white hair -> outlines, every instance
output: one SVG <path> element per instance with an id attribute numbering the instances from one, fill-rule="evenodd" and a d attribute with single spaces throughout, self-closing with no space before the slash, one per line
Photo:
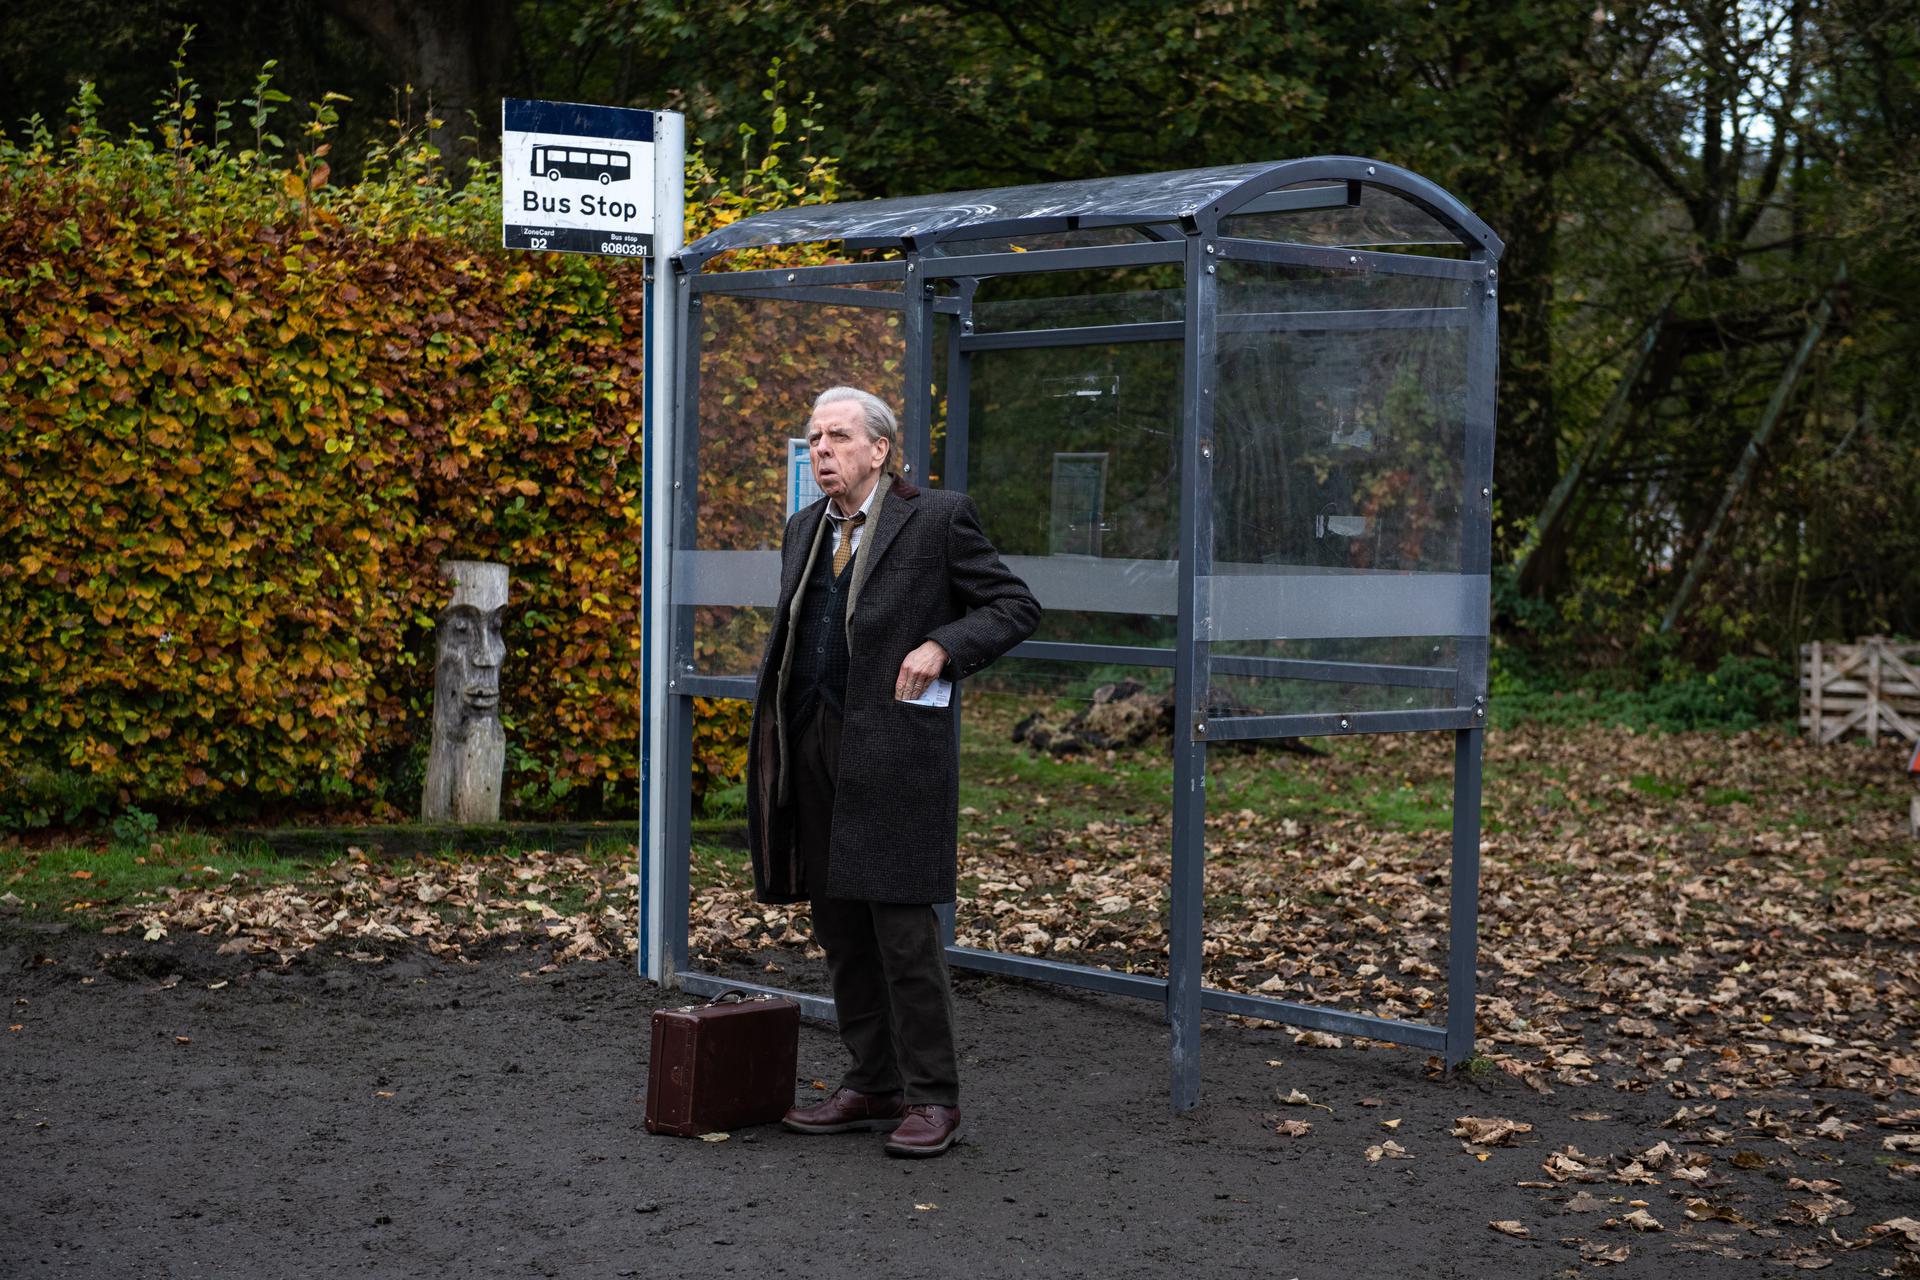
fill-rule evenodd
<path id="1" fill-rule="evenodd" d="M 861 407 L 863 424 L 870 440 L 887 439 L 889 447 L 885 468 L 888 473 L 897 476 L 901 474 L 903 460 L 899 425 L 895 414 L 885 402 L 870 392 L 849 386 L 836 386 L 819 393 L 812 409 L 816 414 L 822 407 L 839 402 L 853 402 Z"/>

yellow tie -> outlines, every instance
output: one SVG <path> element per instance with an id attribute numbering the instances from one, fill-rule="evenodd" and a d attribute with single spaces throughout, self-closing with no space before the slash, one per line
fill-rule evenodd
<path id="1" fill-rule="evenodd" d="M 839 536 L 832 563 L 833 575 L 837 578 L 843 571 L 853 552 L 853 531 L 864 523 L 867 513 L 862 511 L 847 519 L 837 521 Z"/>

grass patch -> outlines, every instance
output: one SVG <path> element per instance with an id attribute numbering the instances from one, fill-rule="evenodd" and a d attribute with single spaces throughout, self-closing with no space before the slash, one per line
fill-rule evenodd
<path id="1" fill-rule="evenodd" d="M 1017 823 L 1028 816 L 1058 828 L 1082 828 L 1094 820 L 1111 823 L 1158 818 L 1169 811 L 1172 782 L 1171 761 L 1157 754 L 1117 752 L 1112 763 L 1102 757 L 1051 757 L 1010 741 L 1010 727 L 969 723 L 963 736 L 960 805 L 978 811 L 962 820 L 975 831 L 989 829 L 994 821 Z"/>
<path id="2" fill-rule="evenodd" d="M 1369 827 L 1419 832 L 1447 829 L 1451 824 L 1451 784 L 1445 779 L 1408 779 L 1402 771 L 1369 766 L 1362 752 L 1356 759 L 1351 741 L 1336 744 L 1345 750 L 1322 760 L 1270 752 L 1222 753 L 1209 767 L 1210 812 L 1250 807 L 1266 821 L 1279 822 L 1291 819 L 1306 825 L 1322 825 L 1330 818 L 1352 818 Z"/>
<path id="3" fill-rule="evenodd" d="M 21 902 L 15 910 L 28 919 L 103 920 L 116 909 L 154 898 L 169 888 L 207 887 L 227 883 L 239 875 L 249 886 L 306 880 L 354 848 L 380 849 L 382 842 L 366 838 L 380 829 L 355 829 L 329 839 L 310 835 L 285 848 L 273 832 L 221 836 L 194 832 L 159 834 L 141 844 L 120 840 L 101 845 L 59 844 L 31 849 L 15 845 L 0 847 L 0 893 L 10 893 Z M 400 827 L 401 843 L 418 851 L 381 863 L 394 874 L 404 874 L 430 864 L 459 864 L 483 853 L 500 860 L 506 874 L 488 877 L 488 887 L 503 896 L 525 896 L 511 874 L 513 861 L 553 846 L 543 839 L 517 845 L 492 828 L 480 828 L 472 840 L 450 838 L 448 829 L 438 828 L 438 848 L 423 848 Z M 620 871 L 633 870 L 633 845 L 628 840 L 600 838 L 563 850 L 592 864 Z M 588 889 L 579 885 L 553 897 L 550 903 L 563 914 L 582 908 Z M 744 840 L 737 849 L 738 864 L 745 866 Z"/>
<path id="4" fill-rule="evenodd" d="M 256 884 L 296 880 L 310 874 L 318 864 L 311 859 L 283 857 L 261 843 L 187 833 L 157 838 L 143 847 L 131 845 L 89 846 L 66 844 L 40 848 L 0 847 L 0 890 L 20 899 L 19 911 L 28 918 L 57 919 L 102 914 L 169 889 L 225 882 L 237 874 Z"/>
<path id="5" fill-rule="evenodd" d="M 1494 1075 L 1498 1069 L 1493 1059 L 1484 1053 L 1476 1052 L 1457 1065 L 1455 1070 L 1466 1077 L 1476 1081 L 1486 1080 Z"/>
<path id="6" fill-rule="evenodd" d="M 1431 831 L 1451 828 L 1452 818 L 1451 789 L 1436 785 L 1410 786 L 1404 784 L 1397 788 L 1363 792 L 1361 798 L 1369 824 L 1411 831 Z"/>
<path id="7" fill-rule="evenodd" d="M 986 838 L 1031 826 L 1060 831 L 1081 830 L 1094 821 L 1118 827 L 1170 819 L 1175 771 L 1164 746 L 1056 758 L 1011 741 L 1011 725 L 1032 706 L 1004 695 L 976 696 L 968 701 L 963 736 L 960 798 L 962 839 Z M 1211 815 L 1252 808 L 1264 822 L 1318 825 L 1333 817 L 1351 818 L 1369 826 L 1421 832 L 1447 829 L 1451 823 L 1451 787 L 1447 777 L 1413 777 L 1378 768 L 1366 741 L 1317 738 L 1325 757 L 1308 757 L 1269 749 L 1215 749 L 1208 760 L 1208 808 Z"/>
<path id="8" fill-rule="evenodd" d="M 1679 799 L 1685 792 L 1685 787 L 1681 784 L 1646 774 L 1636 774 L 1631 777 L 1630 784 L 1633 790 L 1664 800 Z"/>
<path id="9" fill-rule="evenodd" d="M 751 876 L 750 857 L 743 825 L 736 824 L 737 838 L 727 838 L 729 833 L 695 833 L 692 844 L 690 875 L 692 886 L 697 889 L 738 882 Z"/>
<path id="10" fill-rule="evenodd" d="M 245 838 L 266 844 L 281 857 L 322 863 L 358 847 L 372 856 L 395 861 L 413 858 L 455 857 L 482 854 L 510 856 L 527 851 L 575 852 L 602 847 L 630 847 L 638 836 L 636 821 L 609 822 L 448 824 L 397 823 L 377 826 L 327 826 L 264 828 L 244 833 Z"/>

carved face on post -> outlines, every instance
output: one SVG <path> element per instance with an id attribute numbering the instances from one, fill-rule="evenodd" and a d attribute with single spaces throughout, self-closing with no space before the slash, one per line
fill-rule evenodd
<path id="1" fill-rule="evenodd" d="M 505 651 L 502 630 L 504 607 L 486 611 L 467 604 L 455 604 L 442 611 L 437 634 L 435 713 L 443 728 L 457 740 L 464 739 L 476 724 L 499 714 L 499 670 Z"/>

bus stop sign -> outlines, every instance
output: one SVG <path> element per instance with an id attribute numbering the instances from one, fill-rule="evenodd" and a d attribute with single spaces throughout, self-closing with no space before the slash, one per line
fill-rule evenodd
<path id="1" fill-rule="evenodd" d="M 502 216 L 504 248 L 640 257 L 650 251 L 655 209 L 655 113 L 643 110 L 536 100 L 504 99 L 502 110 Z"/>

